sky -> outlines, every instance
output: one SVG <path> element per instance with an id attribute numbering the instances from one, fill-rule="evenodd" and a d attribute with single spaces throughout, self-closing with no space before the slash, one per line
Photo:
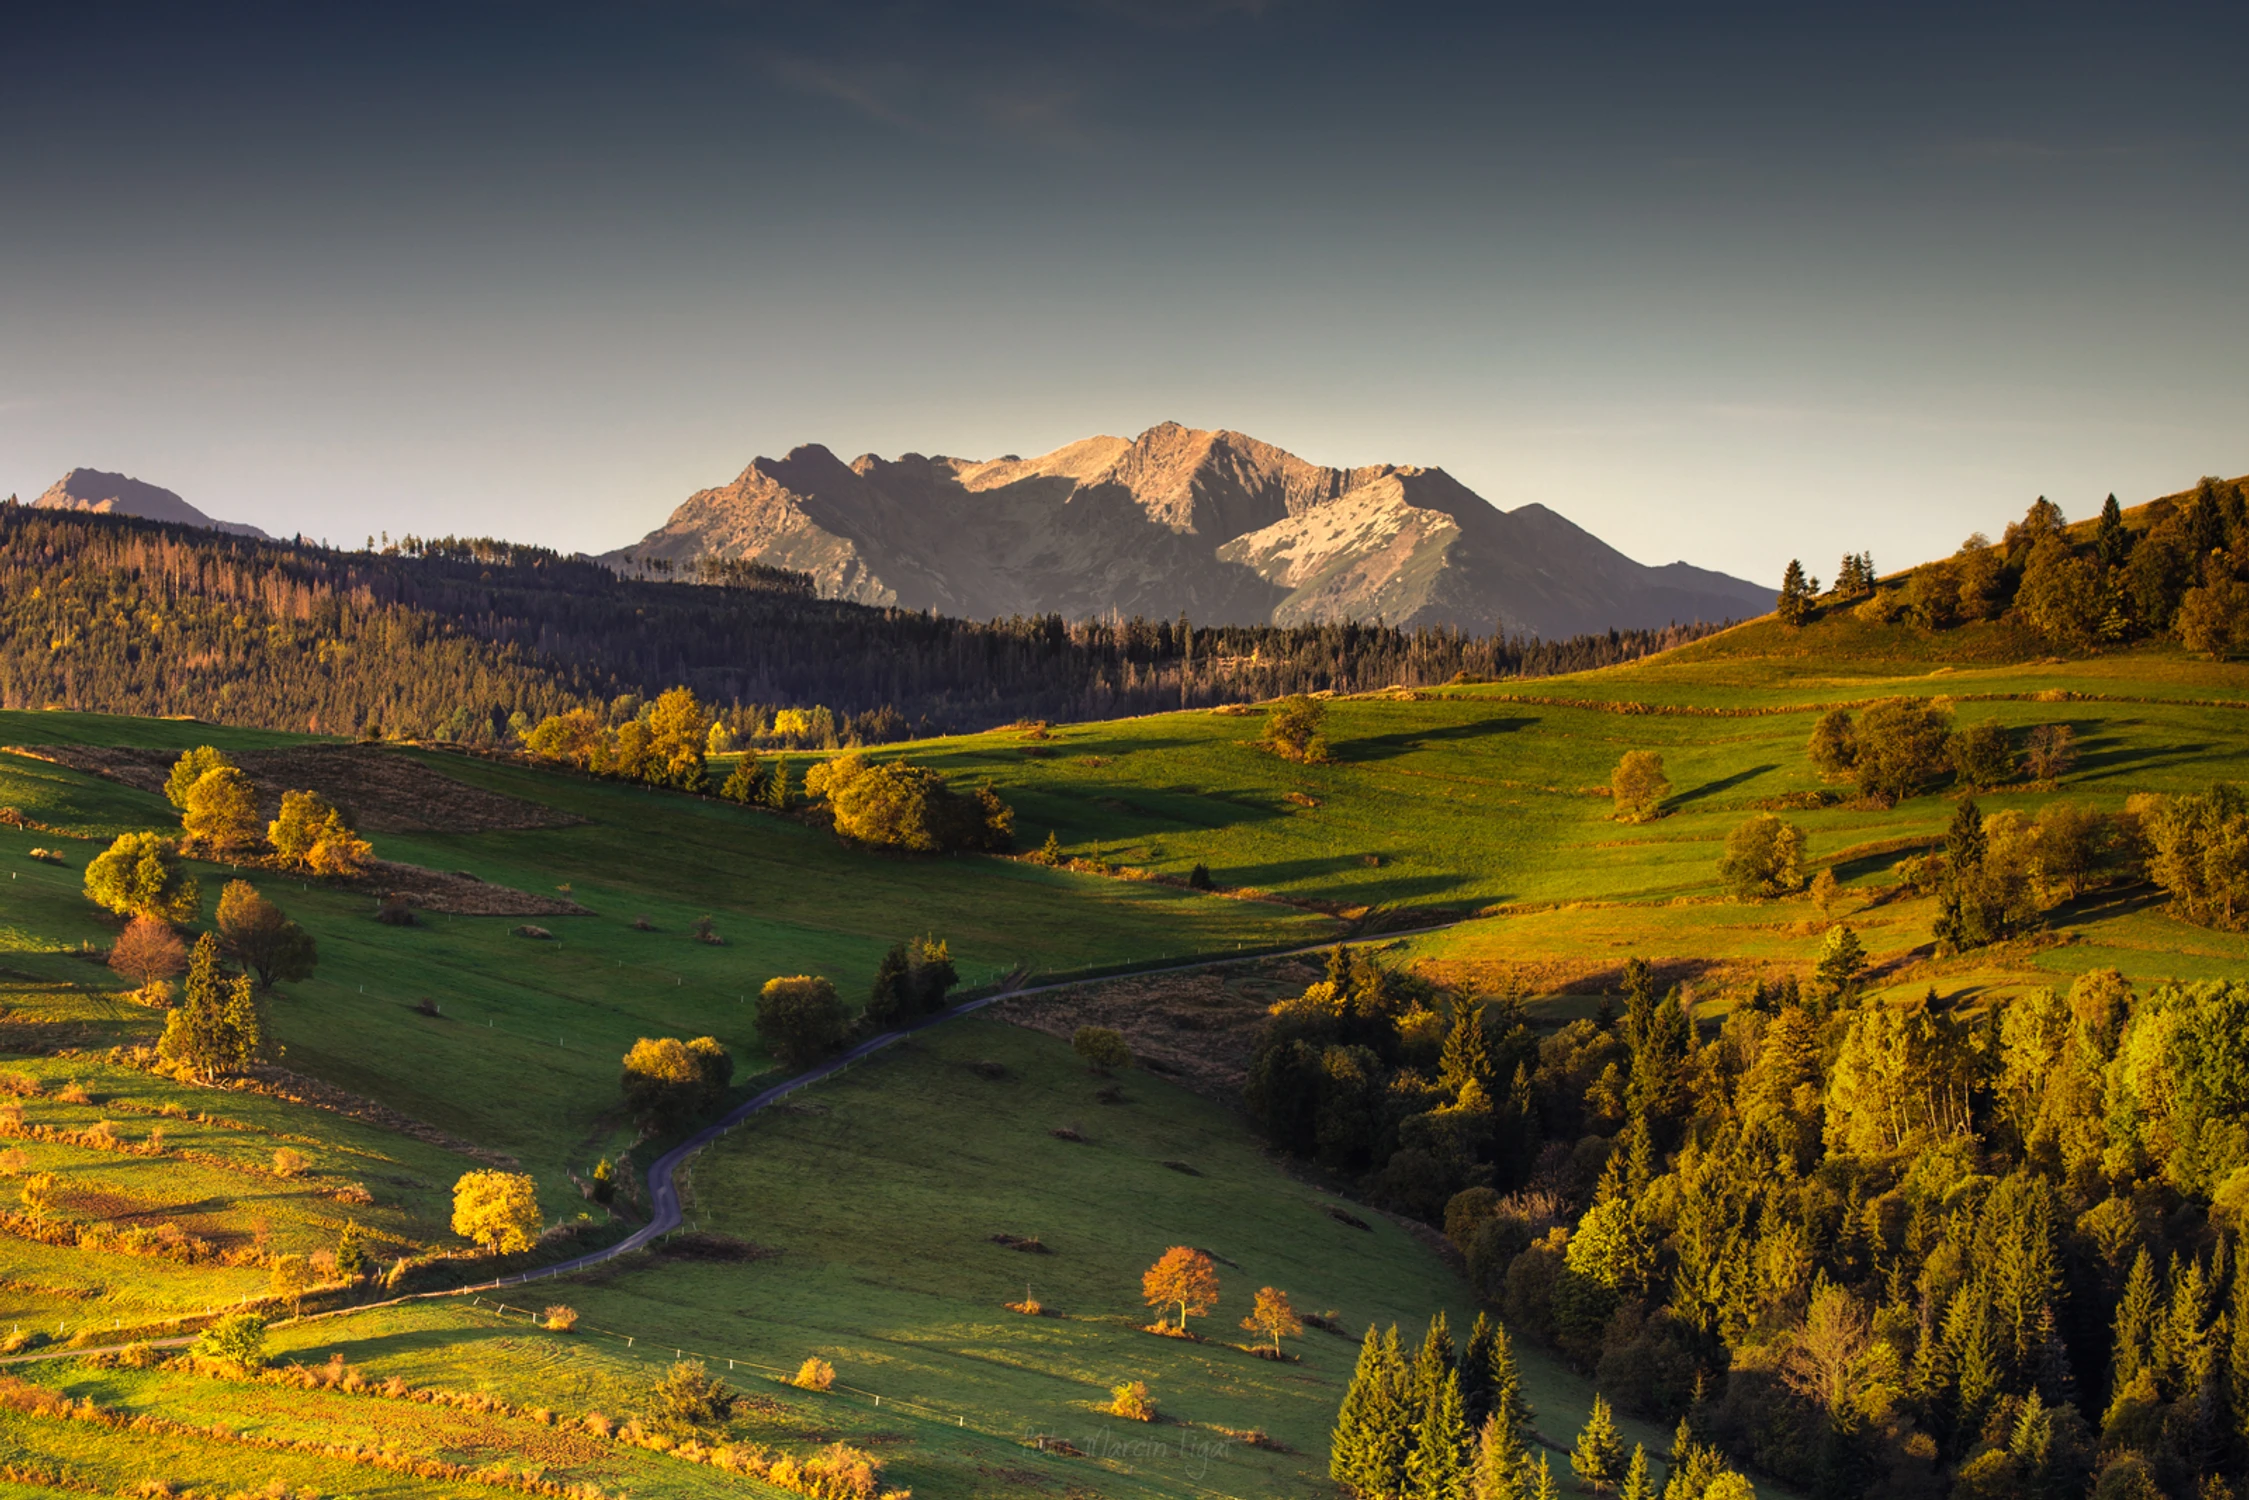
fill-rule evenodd
<path id="1" fill-rule="evenodd" d="M 1162 420 L 1241 430 L 1321 463 L 1441 466 L 1502 508 L 1544 502 L 1646 563 L 1686 560 L 1770 583 L 1794 555 L 1824 577 L 1847 549 L 1890 569 L 1948 551 L 2047 494 L 2074 517 L 2249 469 L 2249 10 L 2217 7 L 1423 6 L 1316 0 L 1027 0 L 977 5 L 689 1 L 130 5 L 77 0 L 16 12 L 0 42 L 0 491 L 31 499 L 73 465 L 129 472 L 222 517 L 353 544 L 370 534 L 486 534 L 593 552 L 634 541 L 688 494 L 806 441 L 854 454 L 1030 455 L 1100 431 L 1130 436 Z"/>

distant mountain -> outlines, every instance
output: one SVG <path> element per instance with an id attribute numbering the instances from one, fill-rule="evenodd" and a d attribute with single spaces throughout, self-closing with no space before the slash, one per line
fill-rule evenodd
<path id="1" fill-rule="evenodd" d="M 1312 623 L 1344 619 L 1533 633 L 1549 639 L 1597 631 L 1754 616 L 1772 608 L 1773 589 L 1681 563 L 1644 567 L 1540 504 L 1502 512 L 1438 469 L 1391 465 L 1334 470 L 1243 435 L 1163 423 L 1134 440 L 1095 436 L 1031 460 L 865 455 L 847 465 L 819 444 L 756 460 L 732 484 L 692 494 L 657 532 L 603 559 L 628 571 L 707 556 L 742 558 L 812 574 L 822 595 L 983 618 L 1021 614 L 1186 616 L 1207 624 Z"/>
<path id="2" fill-rule="evenodd" d="M 255 526 L 215 520 L 184 500 L 175 492 L 119 474 L 78 467 L 68 472 L 34 502 L 38 508 L 121 514 L 157 521 L 201 527 L 266 540 L 268 535 Z"/>

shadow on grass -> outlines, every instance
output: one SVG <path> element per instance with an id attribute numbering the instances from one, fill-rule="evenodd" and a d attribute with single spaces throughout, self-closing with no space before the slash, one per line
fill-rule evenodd
<path id="1" fill-rule="evenodd" d="M 1379 760 L 1410 751 L 1430 748 L 1438 744 L 1480 740 L 1532 727 L 1537 721 L 1530 717 L 1495 716 L 1453 725 L 1405 730 L 1390 734 L 1355 737 L 1334 746 L 1335 760 L 1345 763 Z"/>
<path id="2" fill-rule="evenodd" d="M 1666 799 L 1661 805 L 1664 810 L 1676 810 L 1691 804 L 1719 795 L 1758 777 L 1779 769 L 1777 764 L 1769 763 L 1755 766 Z"/>
<path id="3" fill-rule="evenodd" d="M 1276 861 L 1246 866 L 1213 866 L 1212 873 L 1224 886 L 1277 890 L 1301 881 L 1317 881 L 1369 870 L 1358 855 L 1341 855 Z M 1465 875 L 1427 875 L 1373 874 L 1346 887 L 1318 888 L 1302 893 L 1332 899 L 1389 903 L 1456 893 L 1465 881 Z"/>

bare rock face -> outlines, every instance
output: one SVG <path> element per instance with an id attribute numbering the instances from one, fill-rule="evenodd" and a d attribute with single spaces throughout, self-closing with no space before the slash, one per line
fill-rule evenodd
<path id="1" fill-rule="evenodd" d="M 33 503 L 37 508 L 74 510 L 94 513 L 126 515 L 151 520 L 206 528 L 268 540 L 266 533 L 251 525 L 217 521 L 182 499 L 177 493 L 123 475 L 79 467 L 68 472 Z"/>
<path id="2" fill-rule="evenodd" d="M 718 555 L 810 572 L 821 595 L 981 618 L 1022 614 L 1179 616 L 1207 624 L 1312 623 L 1350 619 L 1548 636 L 1751 616 L 1771 608 L 1772 590 L 1680 563 L 1654 569 L 1637 563 L 1541 505 L 1503 513 L 1440 470 L 1390 465 L 1340 469 L 1315 465 L 1246 435 L 1163 423 L 1132 440 L 1094 436 L 1037 458 L 862 457 L 848 464 L 817 444 L 753 462 L 731 485 L 692 494 L 658 531 L 607 559 L 621 567 Z"/>

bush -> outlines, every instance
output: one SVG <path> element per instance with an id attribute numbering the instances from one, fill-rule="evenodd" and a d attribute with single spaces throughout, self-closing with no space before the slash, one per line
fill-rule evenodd
<path id="1" fill-rule="evenodd" d="M 193 1347 L 196 1355 L 242 1374 L 254 1372 L 265 1364 L 264 1346 L 267 1324 L 264 1318 L 254 1313 L 237 1312 L 224 1315 L 204 1330 Z"/>
<path id="2" fill-rule="evenodd" d="M 451 1230 L 492 1253 L 509 1254 L 526 1250 L 536 1241 L 543 1227 L 534 1179 L 527 1174 L 516 1174 L 493 1170 L 467 1172 L 456 1182 Z"/>
<path id="3" fill-rule="evenodd" d="M 1105 1409 L 1111 1415 L 1138 1422 L 1154 1422 L 1158 1414 L 1157 1404 L 1145 1382 L 1132 1381 L 1113 1386 L 1110 1401 Z"/>
<path id="4" fill-rule="evenodd" d="M 272 1167 L 276 1175 L 284 1179 L 293 1179 L 305 1173 L 312 1165 L 310 1158 L 293 1148 L 282 1147 L 273 1152 Z"/>
<path id="5" fill-rule="evenodd" d="M 154 833 L 121 834 L 106 851 L 88 863 L 84 877 L 84 890 L 89 899 L 110 911 L 129 916 L 144 916 L 175 924 L 193 923 L 200 910 L 200 888 L 180 867 L 171 844 Z"/>
<path id="6" fill-rule="evenodd" d="M 1123 1036 L 1115 1030 L 1083 1024 L 1075 1030 L 1072 1041 L 1073 1051 L 1097 1074 L 1108 1076 L 1113 1070 L 1131 1067 L 1133 1055 Z"/>
<path id="7" fill-rule="evenodd" d="M 831 982 L 822 976 L 794 976 L 770 979 L 758 995 L 755 1023 L 761 1039 L 770 1051 L 787 1066 L 800 1069 L 835 1051 L 848 1033 L 845 1009 Z"/>
<path id="8" fill-rule="evenodd" d="M 805 1359 L 789 1384 L 808 1391 L 825 1392 L 832 1388 L 836 1379 L 834 1367 L 826 1360 L 813 1356 Z"/>
<path id="9" fill-rule="evenodd" d="M 410 898 L 400 893 L 390 893 L 380 898 L 375 920 L 386 925 L 407 927 L 419 924 Z"/>
<path id="10" fill-rule="evenodd" d="M 675 1038 L 650 1039 L 640 1037 L 624 1057 L 621 1087 L 626 1105 L 637 1121 L 663 1129 L 675 1129 L 710 1115 L 722 1101 L 732 1073 L 732 1060 L 715 1038 L 701 1037 L 687 1043 Z"/>
<path id="11" fill-rule="evenodd" d="M 657 1429 L 680 1437 L 708 1432 L 724 1424 L 742 1398 L 710 1373 L 700 1360 L 684 1360 L 672 1365 L 663 1380 L 652 1389 L 649 1416 Z"/>
<path id="12" fill-rule="evenodd" d="M 1188 887 L 1200 891 L 1212 891 L 1215 887 L 1208 865 L 1198 861 L 1192 868 L 1187 879 Z"/>
<path id="13" fill-rule="evenodd" d="M 1718 872 L 1730 893 L 1743 900 L 1767 900 L 1803 889 L 1806 883 L 1803 862 L 1807 840 L 1801 828 L 1770 813 L 1759 813 L 1736 828 L 1729 836 Z"/>
<path id="14" fill-rule="evenodd" d="M 1326 710 L 1325 702 L 1303 694 L 1295 694 L 1280 700 L 1269 712 L 1260 742 L 1270 751 L 1292 761 L 1309 764 L 1326 762 L 1329 748 L 1322 732 Z"/>
<path id="15" fill-rule="evenodd" d="M 550 1305 L 544 1309 L 541 1322 L 543 1327 L 549 1331 L 568 1333 L 574 1330 L 579 1320 L 579 1313 L 568 1305 Z"/>
<path id="16" fill-rule="evenodd" d="M 953 792 L 938 774 L 901 759 L 877 764 L 855 751 L 814 766 L 804 785 L 808 794 L 826 797 L 837 833 L 856 842 L 923 853 L 981 850 L 1004 852 L 1013 846 L 1013 813 L 988 785 L 969 797 Z"/>

